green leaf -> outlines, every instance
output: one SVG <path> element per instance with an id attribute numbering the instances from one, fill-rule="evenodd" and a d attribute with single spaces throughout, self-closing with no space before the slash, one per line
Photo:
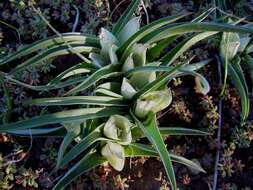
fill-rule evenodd
<path id="1" fill-rule="evenodd" d="M 168 72 L 172 71 L 174 67 L 170 66 L 164 66 L 156 65 L 158 66 L 150 65 L 148 63 L 148 65 L 137 67 L 134 68 L 129 70 L 124 74 L 128 77 L 129 77 L 134 74 L 140 72 L 147 72 L 145 73 L 152 72 L 162 72 L 160 71 Z"/>
<path id="2" fill-rule="evenodd" d="M 134 44 L 131 49 L 129 56 L 132 56 L 133 62 L 135 67 L 142 66 L 146 65 L 146 53 L 149 46 L 148 44 Z"/>
<path id="3" fill-rule="evenodd" d="M 91 151 L 86 155 L 77 163 L 66 173 L 54 187 L 53 190 L 63 190 L 65 187 L 79 176 L 84 173 L 96 167 L 97 166 L 102 164 L 107 161 L 104 157 L 101 156 L 96 152 Z"/>
<path id="4" fill-rule="evenodd" d="M 238 75 L 231 64 L 228 64 L 228 75 L 230 75 L 231 82 L 232 82 L 238 91 L 241 99 L 242 113 L 242 122 L 243 122 L 247 119 L 249 112 L 249 98 L 245 89 L 243 83 Z M 223 62 L 221 62 L 224 67 L 225 63 Z"/>
<path id="5" fill-rule="evenodd" d="M 248 35 L 241 37 L 240 35 L 240 45 L 238 49 L 238 52 L 244 52 L 246 50 L 249 43 L 251 39 L 252 38 L 248 36 L 250 35 Z"/>
<path id="6" fill-rule="evenodd" d="M 130 82 L 134 88 L 138 89 L 142 89 L 145 85 L 150 83 L 156 80 L 156 72 L 154 71 L 150 72 L 141 71 L 133 73 L 132 72 L 132 76 L 131 74 L 129 81 L 130 79 Z M 149 66 L 155 66 L 160 64 L 160 62 L 151 62 L 153 63 L 148 63 Z"/>
<path id="7" fill-rule="evenodd" d="M 140 67 L 136 67 L 127 71 L 125 74 L 128 78 L 129 77 L 133 74 L 137 72 L 163 72 L 171 72 L 174 68 L 173 66 L 169 66 L 161 65 L 154 66 L 146 65 L 147 66 Z M 202 61 L 195 63 L 183 65 L 181 68 L 178 68 L 178 72 L 175 73 L 180 74 L 186 71 L 195 71 L 200 69 L 210 62 L 212 60 L 210 59 Z"/>
<path id="8" fill-rule="evenodd" d="M 45 98 L 35 99 L 29 100 L 24 102 L 24 104 L 37 105 L 49 106 L 62 105 L 92 105 L 111 106 L 126 106 L 122 100 L 123 99 L 110 97 L 104 96 L 71 96 L 69 97 L 65 97 Z"/>
<path id="9" fill-rule="evenodd" d="M 209 32 L 207 31 L 214 32 L 229 32 L 248 33 L 253 33 L 253 29 L 245 27 L 229 25 L 230 24 L 210 23 L 184 23 L 179 25 L 173 26 L 169 26 L 165 27 L 157 33 L 156 31 L 154 34 L 151 33 L 142 40 L 143 42 L 148 43 L 154 43 L 163 39 L 173 36 L 192 32 Z"/>
<path id="10" fill-rule="evenodd" d="M 47 137 L 51 136 L 52 137 L 60 137 L 65 136 L 66 132 L 67 131 L 63 128 L 65 127 L 56 127 L 54 128 L 43 128 L 29 129 L 13 130 L 14 131 L 9 130 L 8 133 L 15 135 L 24 136 L 28 136 L 33 135 L 31 136 Z"/>
<path id="11" fill-rule="evenodd" d="M 8 76 L 4 77 L 6 78 L 7 82 L 9 81 L 17 85 L 19 85 L 26 88 L 37 91 L 47 91 L 55 89 L 63 88 L 65 87 L 74 85 L 82 82 L 88 78 L 86 77 L 79 77 L 67 80 L 63 82 L 58 82 L 51 84 L 50 83 L 46 85 L 38 86 L 33 86 L 19 81 Z"/>
<path id="12" fill-rule="evenodd" d="M 192 20 L 191 22 L 201 22 L 207 18 L 215 9 L 216 11 L 216 7 L 212 7 L 210 8 L 206 11 L 205 11 L 201 14 Z"/>
<path id="13" fill-rule="evenodd" d="M 60 165 L 62 159 L 68 147 L 80 133 L 81 131 L 81 123 L 79 122 L 74 122 L 72 123 L 68 123 L 64 124 L 64 126 L 67 130 L 67 133 L 63 140 L 61 144 L 58 152 L 56 168 L 58 169 Z"/>
<path id="14" fill-rule="evenodd" d="M 182 55 L 183 55 L 183 53 L 198 42 L 211 36 L 215 34 L 217 34 L 217 32 L 202 32 L 204 33 L 197 34 L 185 39 L 185 40 L 181 42 L 175 47 L 171 50 L 164 56 L 161 59 L 162 65 L 166 65 L 168 66 L 172 64 L 173 62 L 174 61 Z"/>
<path id="15" fill-rule="evenodd" d="M 173 190 L 176 190 L 177 188 L 176 180 L 173 167 L 171 161 L 170 155 L 163 140 L 161 135 L 157 126 L 155 114 L 151 112 L 148 116 L 146 121 L 145 121 L 143 125 L 134 115 L 135 114 L 131 113 L 132 116 L 139 127 L 143 130 L 145 135 L 149 140 L 155 148 L 158 153 L 163 163 L 166 172 Z"/>
<path id="16" fill-rule="evenodd" d="M 159 130 L 162 136 L 170 135 L 170 136 L 187 135 L 197 136 L 210 135 L 210 133 L 203 131 L 198 130 L 189 128 L 177 127 L 159 127 Z M 133 140 L 134 141 L 136 141 L 137 140 L 145 137 L 143 132 L 142 131 L 139 127 L 134 127 L 131 129 Z"/>
<path id="17" fill-rule="evenodd" d="M 102 129 L 104 126 L 104 124 L 102 124 L 95 129 L 74 146 L 66 153 L 61 162 L 59 165 L 59 168 L 62 168 L 67 164 L 74 159 L 79 155 L 90 147 L 96 142 L 101 141 L 108 141 L 108 139 L 102 137 Z"/>
<path id="18" fill-rule="evenodd" d="M 115 45 L 113 43 L 110 47 L 109 45 L 109 56 L 110 62 L 108 63 L 113 64 L 119 64 L 118 58 L 116 52 L 116 50 L 119 48 Z"/>
<path id="19" fill-rule="evenodd" d="M 121 90 L 120 91 L 121 83 L 119 82 L 107 82 L 105 83 L 101 84 L 96 88 L 99 89 L 99 88 L 108 90 L 118 94 L 120 94 Z"/>
<path id="20" fill-rule="evenodd" d="M 123 98 L 123 96 L 119 94 L 122 92 L 120 92 L 121 84 L 116 82 L 107 82 L 105 83 L 104 83 L 100 85 L 94 90 L 94 94 L 99 95 L 104 95 L 116 98 Z"/>
<path id="21" fill-rule="evenodd" d="M 122 112 L 122 108 L 116 108 L 110 107 L 112 108 L 86 108 L 70 110 L 53 113 L 40 116 L 32 117 L 34 118 L 19 121 L 15 123 L 11 123 L 3 125 L 0 125 L 0 132 L 5 132 L 24 129 L 35 128 L 46 125 L 60 123 L 66 123 L 78 121 L 83 121 L 88 119 L 92 119 L 111 116 L 109 115 L 119 114 Z"/>
<path id="22" fill-rule="evenodd" d="M 132 143 L 132 144 L 125 146 L 124 145 L 125 156 L 128 157 L 141 157 L 145 156 L 152 157 L 159 157 L 159 155 L 157 151 L 150 145 L 143 144 L 139 143 Z"/>
<path id="23" fill-rule="evenodd" d="M 175 41 L 178 37 L 179 36 L 174 36 L 167 38 L 160 41 L 153 47 L 148 50 L 147 54 L 147 58 L 149 61 L 150 62 L 154 61 L 155 59 L 159 57 L 164 50 L 168 47 L 168 45 L 172 44 L 174 40 Z"/>
<path id="24" fill-rule="evenodd" d="M 31 44 L 24 47 L 12 54 L 5 58 L 4 60 L 0 61 L 0 65 L 1 65 L 5 64 L 14 60 L 38 51 L 42 49 L 51 47 L 56 47 L 61 45 L 64 44 L 65 41 L 68 42 L 82 43 L 85 46 L 90 46 L 99 48 L 100 47 L 99 40 L 95 37 L 91 37 L 83 35 L 80 33 L 66 33 L 62 34 L 62 37 L 55 36 L 47 38 L 47 39 L 40 40 L 36 42 Z"/>
<path id="25" fill-rule="evenodd" d="M 194 71 L 190 71 L 181 69 L 184 74 L 188 74 L 194 76 L 195 76 L 196 87 L 197 91 L 203 94 L 204 95 L 206 95 L 210 90 L 210 86 L 207 80 L 200 74 Z"/>
<path id="26" fill-rule="evenodd" d="M 182 67 L 182 69 L 178 69 L 183 72 L 186 71 L 195 71 L 200 69 L 207 65 L 209 62 L 210 64 L 211 59 L 206 59 L 208 60 L 204 60 L 196 63 L 187 64 Z"/>
<path id="27" fill-rule="evenodd" d="M 113 27 L 112 32 L 117 38 L 124 27 L 125 27 L 133 15 L 134 12 L 137 8 L 140 2 L 140 0 L 132 0 L 132 2 L 131 3 L 120 17 L 116 23 Z"/>
<path id="28" fill-rule="evenodd" d="M 247 83 L 245 77 L 245 75 L 242 69 L 240 64 L 242 63 L 241 60 L 242 59 L 238 56 L 236 56 L 234 60 L 233 60 L 231 64 L 234 70 L 235 70 L 239 77 L 244 87 L 247 94 L 248 96 L 248 88 Z"/>
<path id="29" fill-rule="evenodd" d="M 151 62 L 152 61 L 156 58 L 160 56 L 161 52 L 170 44 L 177 38 L 179 37 L 177 36 L 174 36 L 164 39 L 157 43 L 157 45 L 156 45 L 148 51 L 148 58 Z M 215 8 L 211 7 L 213 8 L 211 8 L 204 12 L 200 15 L 191 21 L 192 22 L 201 22 L 211 14 L 215 9 Z"/>
<path id="30" fill-rule="evenodd" d="M 90 73 L 95 71 L 97 69 L 95 68 L 94 67 L 94 66 L 88 63 L 81 63 L 77 64 L 73 66 L 68 69 L 67 69 L 58 75 L 46 85 L 51 85 L 56 84 L 56 85 L 61 81 L 72 76 L 81 74 L 86 73 Z"/>
<path id="31" fill-rule="evenodd" d="M 118 69 L 120 65 L 116 64 L 112 64 L 114 65 L 109 65 L 102 68 L 98 70 L 90 76 L 80 84 L 75 87 L 65 94 L 67 95 L 74 94 L 78 92 L 86 90 L 88 88 L 93 85 L 100 80 L 106 78 L 121 74 L 122 73 L 116 72 Z"/>
<path id="32" fill-rule="evenodd" d="M 126 59 L 127 55 L 129 55 L 129 50 L 131 49 L 132 45 L 140 41 L 142 38 L 161 27 L 174 22 L 180 19 L 189 15 L 189 13 L 185 14 L 179 14 L 171 16 L 166 17 L 155 21 L 145 26 L 144 26 L 136 33 L 131 37 L 123 44 L 120 46 L 117 52 L 117 53 L 121 59 L 120 59 L 121 61 Z M 123 54 L 124 52 L 124 56 Z"/>
<path id="33" fill-rule="evenodd" d="M 89 57 L 92 61 L 93 65 L 97 67 L 97 68 L 101 68 L 101 67 L 106 65 L 105 61 L 101 55 L 96 53 L 91 53 L 90 52 Z"/>
<path id="34" fill-rule="evenodd" d="M 161 135 L 193 135 L 195 136 L 210 135 L 209 133 L 202 131 L 194 129 L 178 127 L 159 127 L 159 132 L 160 130 Z"/>
<path id="35" fill-rule="evenodd" d="M 245 122 L 247 119 L 249 114 L 250 108 L 250 102 L 248 90 L 247 84 L 242 70 L 239 63 L 241 62 L 235 62 L 230 65 L 228 65 L 228 75 L 232 76 L 231 77 L 231 81 L 235 86 L 239 93 L 241 101 L 242 111 L 242 122 Z"/>
<path id="36" fill-rule="evenodd" d="M 94 92 L 96 95 L 100 95 L 103 96 L 103 95 L 111 97 L 118 98 L 122 99 L 123 97 L 123 96 L 107 89 L 101 88 L 97 88 L 99 89 L 95 89 Z"/>
<path id="37" fill-rule="evenodd" d="M 154 91 L 158 89 L 162 86 L 166 84 L 169 80 L 172 75 L 176 73 L 178 69 L 183 65 L 180 64 L 176 66 L 172 69 L 166 73 L 165 73 L 160 77 L 159 77 L 154 81 L 146 85 L 139 91 L 134 95 L 133 99 L 136 100 L 141 96 L 144 95 L 149 92 Z"/>
<path id="38" fill-rule="evenodd" d="M 9 72 L 10 75 L 14 74 L 24 69 L 24 68 L 33 64 L 34 65 L 38 63 L 40 63 L 44 61 L 61 55 L 72 54 L 72 53 L 67 45 L 64 45 L 62 46 L 54 48 L 51 48 L 41 53 L 40 53 L 24 62 L 20 64 Z M 95 52 L 99 51 L 97 48 L 85 46 L 81 44 L 77 44 L 79 45 L 73 45 L 72 48 L 75 52 L 84 53 L 89 53 L 94 51 Z M 90 62 L 87 58 L 87 62 L 89 63 Z"/>
<path id="39" fill-rule="evenodd" d="M 124 147 L 125 149 L 125 156 L 128 157 L 137 157 L 142 156 L 155 157 L 159 157 L 159 155 L 158 153 L 152 146 L 138 143 L 134 143 L 132 144 Z M 176 155 L 172 153 L 170 153 L 170 157 L 172 162 L 176 162 L 177 163 L 182 164 L 189 167 L 202 172 L 206 173 L 201 166 L 181 156 Z"/>
<path id="40" fill-rule="evenodd" d="M 127 22 L 127 23 L 122 29 L 118 35 L 117 35 L 120 42 L 122 45 L 125 42 L 133 35 L 137 32 L 139 31 L 140 27 L 140 17 L 135 17 L 133 18 Z"/>
<path id="41" fill-rule="evenodd" d="M 221 95 L 223 95 L 225 91 L 226 84 L 227 84 L 228 66 L 234 57 L 237 53 L 240 46 L 240 39 L 238 34 L 229 32 L 224 32 L 222 36 L 222 39 L 220 43 L 220 56 L 222 60 L 223 63 L 224 61 L 224 77 L 223 86 L 221 91 Z"/>

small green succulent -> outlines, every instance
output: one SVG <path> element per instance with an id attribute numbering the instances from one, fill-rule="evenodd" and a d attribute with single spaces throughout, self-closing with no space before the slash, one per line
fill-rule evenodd
<path id="1" fill-rule="evenodd" d="M 203 172 L 200 166 L 185 158 L 169 153 L 163 140 L 162 135 L 207 135 L 207 133 L 193 129 L 169 127 L 158 127 L 156 113 L 165 109 L 169 106 L 172 100 L 172 94 L 168 86 L 169 81 L 179 76 L 192 75 L 199 79 L 198 90 L 204 94 L 209 93 L 209 85 L 205 78 L 195 71 L 206 65 L 211 60 L 206 60 L 196 63 L 187 63 L 171 64 L 188 49 L 199 41 L 214 35 L 221 31 L 230 32 L 253 33 L 251 28 L 222 24 L 201 22 L 209 15 L 210 10 L 206 11 L 191 22 L 183 22 L 173 23 L 187 16 L 189 14 L 181 14 L 160 19 L 149 24 L 141 27 L 140 17 L 133 17 L 133 13 L 139 4 L 139 0 L 133 0 L 129 6 L 110 31 L 102 27 L 99 37 L 90 36 L 78 33 L 69 33 L 61 34 L 36 42 L 1 60 L 0 66 L 30 54 L 31 57 L 6 73 L 0 72 L 5 83 L 11 82 L 36 91 L 48 91 L 68 87 L 73 87 L 61 97 L 54 97 L 34 99 L 24 102 L 24 105 L 55 106 L 62 108 L 59 112 L 48 113 L 25 120 L 0 125 L 0 131 L 23 136 L 31 134 L 35 136 L 62 136 L 63 140 L 59 150 L 56 169 L 62 169 L 71 161 L 77 161 L 59 181 L 55 186 L 54 190 L 62 189 L 81 174 L 108 161 L 112 167 L 120 172 L 124 168 L 125 157 L 147 156 L 160 157 L 164 165 L 172 189 L 177 190 L 177 185 L 172 162 L 178 162 Z M 58 56 L 74 54 L 80 58 L 80 63 L 73 66 L 58 75 L 46 85 L 33 86 L 14 79 L 15 75 L 31 65 L 39 63 Z M 186 38 L 169 51 L 165 51 L 173 41 L 184 34 Z M 151 144 L 140 143 L 141 138 L 147 138 Z M 92 93 L 87 94 L 87 90 Z M 72 105 L 72 109 L 67 108 Z M 88 95 L 79 95 L 84 93 Z"/>

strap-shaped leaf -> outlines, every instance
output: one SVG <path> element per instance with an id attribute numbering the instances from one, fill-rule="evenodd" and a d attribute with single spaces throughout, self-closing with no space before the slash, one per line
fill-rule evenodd
<path id="1" fill-rule="evenodd" d="M 121 31 L 118 36 L 118 38 L 121 44 L 125 42 L 133 35 L 137 32 L 139 31 L 140 27 L 140 17 L 133 17 L 132 19 L 128 21 L 128 22 Z"/>
<path id="2" fill-rule="evenodd" d="M 91 105 L 110 106 L 126 106 L 123 101 L 122 99 L 105 96 L 72 96 L 70 97 L 64 97 L 46 98 L 34 99 L 26 101 L 25 104 L 36 105 L 52 106 L 59 105 Z"/>
<path id="3" fill-rule="evenodd" d="M 188 135 L 195 136 L 195 135 L 197 136 L 210 135 L 210 133 L 194 129 L 178 127 L 159 127 L 159 132 L 160 130 L 161 135 Z"/>
<path id="4" fill-rule="evenodd" d="M 71 51 L 70 51 L 68 46 L 67 45 L 63 45 L 58 47 L 49 49 L 41 53 L 40 53 L 24 62 L 21 64 L 20 64 L 9 72 L 10 76 L 12 74 L 14 74 L 24 69 L 24 68 L 33 64 L 34 65 L 48 59 L 56 57 L 62 55 L 71 54 Z M 80 53 L 89 53 L 95 51 L 95 52 L 99 51 L 99 49 L 78 44 L 79 45 L 72 45 L 73 52 L 74 51 Z M 87 59 L 86 61 L 89 63 L 91 62 Z"/>
<path id="5" fill-rule="evenodd" d="M 236 54 L 237 54 L 239 46 L 240 46 L 240 39 L 238 34 L 229 32 L 224 32 L 222 35 L 222 39 L 220 45 L 220 56 L 222 60 L 220 61 L 224 62 L 224 66 L 223 64 L 224 69 L 224 73 L 223 86 L 221 91 L 221 95 L 223 95 L 225 91 L 226 84 L 227 84 L 228 66 Z"/>
<path id="6" fill-rule="evenodd" d="M 181 42 L 164 56 L 161 59 L 162 65 L 170 65 L 178 58 L 187 50 L 198 42 L 211 36 L 217 34 L 217 32 L 204 32 L 199 34 L 198 34 L 185 39 L 185 40 Z"/>
<path id="7" fill-rule="evenodd" d="M 30 136 L 30 135 L 38 137 L 60 137 L 65 136 L 66 132 L 66 129 L 63 127 L 56 127 L 54 128 L 43 128 L 27 129 L 16 130 L 12 131 L 10 130 L 7 132 L 14 135 L 25 136 Z"/>
<path id="8" fill-rule="evenodd" d="M 205 77 L 204 77 L 200 74 L 194 71 L 190 71 L 184 70 L 186 71 L 182 71 L 183 73 L 187 75 L 191 75 L 196 77 L 196 81 L 195 79 L 197 91 L 201 92 L 204 96 L 205 95 L 210 91 L 210 86 L 208 82 Z"/>
<path id="9" fill-rule="evenodd" d="M 124 147 L 125 149 L 125 156 L 128 157 L 146 156 L 153 157 L 159 157 L 159 155 L 155 149 L 152 146 L 138 143 L 134 143 L 132 144 Z M 199 171 L 202 172 L 206 173 L 201 166 L 181 156 L 176 155 L 172 153 L 170 153 L 171 161 L 174 162 L 179 163 L 194 169 Z"/>
<path id="10" fill-rule="evenodd" d="M 183 65 L 180 64 L 176 66 L 172 69 L 166 73 L 165 73 L 160 77 L 159 77 L 154 81 L 146 85 L 139 91 L 134 95 L 133 99 L 135 100 L 139 98 L 140 96 L 152 91 L 156 90 L 167 83 L 171 76 L 176 73 L 178 69 Z"/>
<path id="11" fill-rule="evenodd" d="M 242 122 L 246 121 L 247 118 L 249 114 L 250 106 L 250 102 L 248 90 L 247 84 L 242 70 L 238 62 L 236 64 L 236 62 L 228 66 L 228 74 L 231 75 L 232 82 L 235 86 L 239 92 L 240 97 L 241 101 L 242 111 Z M 239 88 L 239 85 L 243 85 L 241 86 Z"/>
<path id="12" fill-rule="evenodd" d="M 94 93 L 97 95 L 103 95 L 116 98 L 123 98 L 123 96 L 107 89 L 101 88 L 97 88 L 99 89 L 94 90 Z"/>
<path id="13" fill-rule="evenodd" d="M 122 55 L 121 61 L 126 59 L 126 58 L 129 53 L 130 52 L 128 52 L 131 46 L 139 41 L 147 35 L 161 27 L 174 22 L 184 17 L 189 15 L 189 13 L 185 14 L 179 14 L 171 16 L 166 17 L 153 22 L 145 26 L 144 26 L 136 33 L 131 37 L 123 44 L 120 47 L 117 51 L 117 53 L 119 56 L 120 58 Z M 122 56 L 123 54 L 124 52 L 124 56 Z"/>
<path id="14" fill-rule="evenodd" d="M 231 64 L 228 64 L 228 75 L 230 75 L 231 82 L 232 82 L 238 91 L 241 99 L 242 113 L 242 122 L 246 120 L 248 116 L 249 112 L 249 98 L 247 94 L 246 89 L 245 90 L 244 85 L 237 73 Z M 221 62 L 224 67 L 224 65 L 226 63 L 223 62 Z"/>
<path id="15" fill-rule="evenodd" d="M 98 86 L 97 89 L 98 89 L 100 88 L 109 90 L 118 94 L 120 94 L 120 91 L 121 83 L 117 82 L 108 82 L 104 83 Z"/>
<path id="16" fill-rule="evenodd" d="M 245 77 L 245 75 L 242 68 L 240 64 L 242 63 L 241 58 L 238 56 L 236 56 L 234 60 L 233 60 L 231 64 L 234 70 L 235 70 L 239 77 L 244 87 L 247 94 L 248 96 L 248 88 L 247 83 Z"/>
<path id="17" fill-rule="evenodd" d="M 78 121 L 83 121 L 88 119 L 92 119 L 105 117 L 109 117 L 110 115 L 119 114 L 122 112 L 122 108 L 116 108 L 110 107 L 112 108 L 86 108 L 70 110 L 53 113 L 40 116 L 34 117 L 30 119 L 22 120 L 15 123 L 11 123 L 3 125 L 0 125 L 0 132 L 5 132 L 24 129 L 35 128 L 46 125 L 60 123 L 66 123 Z"/>
<path id="18" fill-rule="evenodd" d="M 155 148 L 157 152 L 158 152 L 161 159 L 165 168 L 167 175 L 172 186 L 172 189 L 175 190 L 177 189 L 176 179 L 175 176 L 174 171 L 169 153 L 164 142 L 157 126 L 155 114 L 151 112 L 148 116 L 147 119 L 143 125 L 131 112 L 131 114 L 132 116 L 139 127 L 143 130 L 145 135 L 149 140 Z"/>
<path id="19" fill-rule="evenodd" d="M 6 79 L 7 81 L 26 88 L 37 91 L 47 91 L 62 88 L 73 85 L 80 83 L 87 79 L 87 77 L 79 77 L 67 80 L 63 82 L 59 82 L 54 84 L 50 84 L 50 83 L 46 85 L 39 86 L 35 86 L 24 83 L 10 77 L 6 76 Z"/>
<path id="20" fill-rule="evenodd" d="M 91 72 L 93 73 L 96 69 L 92 64 L 86 63 L 81 63 L 77 64 L 73 66 L 68 69 L 67 69 L 58 75 L 52 80 L 47 84 L 49 85 L 56 84 L 60 82 L 60 81 L 72 76 L 85 73 L 89 73 Z"/>
<path id="21" fill-rule="evenodd" d="M 26 55 L 28 55 L 37 51 L 45 48 L 49 48 L 54 46 L 56 47 L 61 45 L 66 42 L 65 41 L 69 43 L 73 42 L 78 43 L 76 42 L 81 43 L 86 46 L 90 46 L 100 48 L 99 40 L 95 37 L 86 36 L 80 33 L 64 33 L 63 32 L 62 37 L 54 36 L 46 39 L 40 40 L 36 42 L 26 46 L 12 54 L 5 58 L 4 60 L 0 61 L 0 65 L 2 65 L 12 61 L 16 59 L 18 59 Z"/>
<path id="22" fill-rule="evenodd" d="M 93 85 L 100 80 L 106 78 L 121 74 L 122 73 L 116 72 L 117 70 L 120 66 L 119 64 L 112 64 L 114 65 L 109 65 L 102 68 L 98 70 L 94 73 L 91 75 L 85 80 L 80 84 L 75 87 L 69 91 L 66 95 L 74 94 L 87 89 L 88 88 Z"/>
<path id="23" fill-rule="evenodd" d="M 118 36 L 119 35 L 121 31 L 124 27 L 129 21 L 132 17 L 134 12 L 137 8 L 140 2 L 140 0 L 132 0 L 132 2 L 131 3 L 120 17 L 116 23 L 113 27 L 112 32 L 117 38 Z"/>
<path id="24" fill-rule="evenodd" d="M 143 42 L 148 43 L 154 43 L 163 39 L 173 36 L 192 32 L 218 32 L 229 32 L 248 33 L 253 33 L 253 29 L 251 28 L 244 27 L 240 26 L 235 26 L 227 24 L 213 23 L 206 23 L 202 22 L 204 23 L 183 23 L 179 25 L 173 26 L 167 26 L 160 30 L 158 33 L 156 32 L 153 34 L 151 33 L 142 40 Z"/>
<path id="25" fill-rule="evenodd" d="M 77 163 L 65 174 L 55 186 L 53 189 L 54 190 L 62 190 L 69 184 L 79 176 L 84 173 L 96 167 L 97 166 L 102 164 L 107 161 L 106 159 L 96 152 L 91 151 L 86 155 Z"/>
<path id="26" fill-rule="evenodd" d="M 64 138 L 61 144 L 58 152 L 56 168 L 59 168 L 59 165 L 66 151 L 69 146 L 80 133 L 81 131 L 81 122 L 74 122 L 72 123 L 68 123 L 64 124 L 65 129 L 66 127 L 67 133 Z"/>
<path id="27" fill-rule="evenodd" d="M 187 136 L 185 135 L 194 136 L 199 136 L 210 135 L 210 133 L 203 131 L 189 128 L 177 127 L 159 127 L 159 130 L 162 136 L 181 136 L 179 135 Z M 133 137 L 133 141 L 135 141 L 145 137 L 143 131 L 138 127 L 133 127 L 131 130 L 132 135 Z"/>
<path id="28" fill-rule="evenodd" d="M 106 140 L 106 138 L 102 138 L 102 131 L 103 125 L 101 125 L 99 126 L 89 134 L 85 137 L 77 144 L 73 147 L 71 148 L 69 152 L 67 152 L 59 164 L 59 168 L 62 168 L 67 164 L 74 159 L 79 155 L 86 150 L 96 142 L 97 142 L 101 140 Z"/>
<path id="29" fill-rule="evenodd" d="M 120 89 L 121 87 L 121 83 L 113 82 L 106 82 L 108 83 L 104 83 L 98 86 L 94 91 L 95 94 L 98 95 L 104 95 L 117 98 L 123 98 L 123 96 L 119 93 L 121 93 Z"/>
<path id="30" fill-rule="evenodd" d="M 191 22 L 201 22 L 207 18 L 215 9 L 216 11 L 216 7 L 213 7 L 209 8 L 209 9 L 205 11 L 201 14 L 192 20 Z"/>
<path id="31" fill-rule="evenodd" d="M 196 71 L 202 68 L 208 64 L 211 60 L 212 59 L 209 59 L 205 60 L 198 62 L 184 65 L 181 69 L 178 70 L 180 71 Z"/>
<path id="32" fill-rule="evenodd" d="M 177 38 L 179 37 L 177 36 L 174 36 L 164 39 L 157 43 L 157 45 L 156 45 L 148 51 L 148 60 L 150 61 L 154 61 L 155 58 L 159 57 L 163 50 Z M 190 22 L 201 22 L 209 16 L 215 9 L 215 8 L 211 7 L 213 8 L 211 8 L 204 12 Z"/>
<path id="33" fill-rule="evenodd" d="M 155 66 L 145 65 L 147 66 L 136 67 L 132 69 L 131 69 L 124 74 L 128 77 L 129 77 L 134 74 L 140 72 L 163 72 L 161 71 L 165 72 L 169 72 L 175 67 L 165 66 L 161 66 L 159 65 Z"/>
<path id="34" fill-rule="evenodd" d="M 147 54 L 147 58 L 149 62 L 152 62 L 153 61 L 161 55 L 161 54 L 168 46 L 169 45 L 175 40 L 179 37 L 177 36 L 173 36 L 162 40 L 159 42 L 153 47 L 148 50 Z"/>
<path id="35" fill-rule="evenodd" d="M 146 72 L 169 72 L 175 67 L 169 66 L 160 65 L 154 66 L 147 65 L 143 67 L 138 67 L 131 69 L 124 74 L 128 77 L 137 72 L 145 71 Z M 185 65 L 180 68 L 178 68 L 178 73 L 181 73 L 185 71 L 195 71 L 200 69 L 210 62 L 211 60 L 209 59 L 207 60 L 206 60 L 195 63 Z"/>

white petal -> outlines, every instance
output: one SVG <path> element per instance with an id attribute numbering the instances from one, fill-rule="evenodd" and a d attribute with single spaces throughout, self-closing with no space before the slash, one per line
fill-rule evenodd
<path id="1" fill-rule="evenodd" d="M 120 145 L 116 143 L 109 142 L 102 148 L 101 153 L 108 161 L 113 168 L 118 171 L 121 171 L 124 167 L 125 157 L 124 152 L 124 148 Z"/>

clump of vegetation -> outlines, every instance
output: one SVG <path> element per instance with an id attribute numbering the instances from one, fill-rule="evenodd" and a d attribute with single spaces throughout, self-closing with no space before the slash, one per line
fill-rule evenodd
<path id="1" fill-rule="evenodd" d="M 21 10 L 30 10 L 43 26 L 42 30 L 49 34 L 48 28 L 57 34 L 39 41 L 27 46 L 21 47 L 18 51 L 3 58 L 0 62 L 2 68 L 1 77 L 3 101 L 8 103 L 2 107 L 5 111 L 2 115 L 3 123 L 0 127 L 0 132 L 14 134 L 20 136 L 40 136 L 48 137 L 55 136 L 63 138 L 57 155 L 51 148 L 49 157 L 43 155 L 39 158 L 51 164 L 57 159 L 53 172 L 70 167 L 64 176 L 59 180 L 53 189 L 62 189 L 79 176 L 97 166 L 108 163 L 115 170 L 119 172 L 123 170 L 127 157 L 137 157 L 141 156 L 158 157 L 162 160 L 169 182 L 163 179 L 162 172 L 159 179 L 164 189 L 168 188 L 177 189 L 175 170 L 171 162 L 185 164 L 190 169 L 180 173 L 182 184 L 189 186 L 192 180 L 187 171 L 194 175 L 204 172 L 198 159 L 189 160 L 183 157 L 193 149 L 188 151 L 185 144 L 179 145 L 173 144 L 173 136 L 202 135 L 210 135 L 206 132 L 194 129 L 179 127 L 166 127 L 161 124 L 159 118 L 163 116 L 166 111 L 170 114 L 176 115 L 178 119 L 191 124 L 195 119 L 194 109 L 188 109 L 188 105 L 182 97 L 171 103 L 175 92 L 170 89 L 182 86 L 183 76 L 194 76 L 195 86 L 192 91 L 203 97 L 198 105 L 205 112 L 204 117 L 200 125 L 209 126 L 209 131 L 214 132 L 219 118 L 218 109 L 211 97 L 206 95 L 210 91 L 209 82 L 197 71 L 205 67 L 211 61 L 204 55 L 198 57 L 198 62 L 192 63 L 198 50 L 184 57 L 184 53 L 201 40 L 214 37 L 219 32 L 223 32 L 220 47 L 220 62 L 224 67 L 224 85 L 221 94 L 226 93 L 226 78 L 228 74 L 240 95 L 242 108 L 241 125 L 244 125 L 249 113 L 249 94 L 245 77 L 237 60 L 251 60 L 251 42 L 250 38 L 253 31 L 250 27 L 216 23 L 208 23 L 202 22 L 214 9 L 210 9 L 189 22 L 178 22 L 188 17 L 189 13 L 175 15 L 160 19 L 141 27 L 141 16 L 132 16 L 141 1 L 136 0 L 131 3 L 124 13 L 112 27 L 101 28 L 98 37 L 74 32 L 68 33 L 60 33 L 47 21 L 55 19 L 50 18 L 51 8 L 40 11 L 33 7 L 39 4 L 22 1 L 13 3 Z M 220 167 L 223 177 L 231 177 L 235 170 L 241 171 L 244 165 L 239 159 L 235 162 L 232 158 L 235 149 L 224 147 Z M 72 1 L 57 2 L 53 3 L 54 17 L 65 24 L 78 13 L 72 14 L 71 9 L 77 11 L 79 7 L 70 7 Z M 18 183 L 24 186 L 38 187 L 37 181 L 40 171 L 29 169 L 20 170 L 18 177 Z M 112 179 L 116 188 L 122 189 L 129 188 L 130 179 L 117 173 Z M 61 65 L 56 60 L 64 56 L 74 57 L 76 63 L 67 68 L 60 69 Z M 241 128 L 233 134 L 244 134 L 244 144 L 250 145 L 250 129 L 243 133 Z M 47 74 L 51 75 L 51 69 L 58 69 L 59 73 L 45 80 L 41 75 Z M 99 24 L 95 24 L 90 32 L 87 28 L 82 30 L 92 34 Z M 168 152 L 164 139 L 170 142 L 172 150 Z M 243 139 L 240 135 L 235 144 L 242 144 Z M 175 2 L 174 6 L 182 11 L 182 5 Z M 205 155 L 195 147 L 191 147 L 201 156 Z M 37 95 L 29 97 L 27 92 L 31 90 Z M 13 117 L 12 112 L 20 113 L 20 118 Z M 9 176 L 3 185 L 13 182 Z M 52 6 L 51 2 L 45 1 L 43 5 Z M 64 12 L 56 11 L 60 6 Z M 14 67 L 15 61 L 22 62 Z M 29 110 L 27 114 L 22 112 L 23 109 Z M 210 138 L 209 145 L 215 140 Z M 241 40 L 236 33 L 241 33 Z M 98 2 L 99 7 L 104 5 Z M 44 153 L 49 151 L 43 148 Z M 12 87 L 8 91 L 8 85 Z M 200 162 L 205 163 L 205 159 Z M 174 86 L 169 84 L 173 82 Z"/>

